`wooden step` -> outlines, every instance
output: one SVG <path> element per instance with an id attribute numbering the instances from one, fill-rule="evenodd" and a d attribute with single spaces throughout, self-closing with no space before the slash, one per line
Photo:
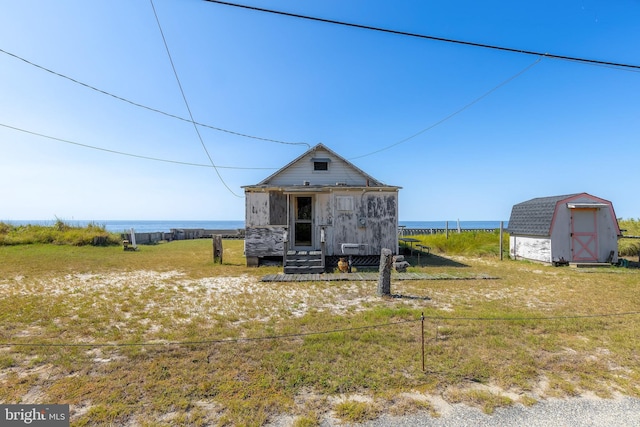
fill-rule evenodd
<path id="1" fill-rule="evenodd" d="M 570 261 L 569 266 L 573 268 L 601 268 L 612 267 L 611 263 L 589 262 L 571 262 Z"/>
<path id="2" fill-rule="evenodd" d="M 324 272 L 324 267 L 320 266 L 291 266 L 287 265 L 284 269 L 284 274 L 318 274 Z"/>
<path id="3" fill-rule="evenodd" d="M 322 264 L 322 260 L 320 259 L 301 259 L 295 258 L 297 259 L 287 259 L 286 265 L 297 265 L 299 266 L 304 265 L 308 265 L 321 266 Z"/>
<path id="4" fill-rule="evenodd" d="M 286 259 L 286 264 L 284 270 L 285 274 L 316 274 L 324 272 L 323 260 L 321 251 L 299 251 L 291 250 L 287 252 Z"/>

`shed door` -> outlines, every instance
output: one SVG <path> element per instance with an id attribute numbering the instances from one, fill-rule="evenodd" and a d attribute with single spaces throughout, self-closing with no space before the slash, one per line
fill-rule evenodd
<path id="1" fill-rule="evenodd" d="M 571 244 L 573 261 L 589 261 L 598 262 L 598 238 L 597 234 L 596 209 L 571 209 Z"/>

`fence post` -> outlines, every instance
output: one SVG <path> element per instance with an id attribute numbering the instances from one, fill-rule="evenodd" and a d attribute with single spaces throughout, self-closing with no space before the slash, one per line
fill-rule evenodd
<path id="1" fill-rule="evenodd" d="M 390 281 L 391 275 L 391 267 L 393 262 L 392 251 L 386 248 L 382 248 L 381 253 L 379 271 L 379 275 L 377 292 L 378 296 L 390 295 L 391 293 L 390 287 L 391 287 Z"/>
<path id="2" fill-rule="evenodd" d="M 137 248 L 135 232 L 134 228 L 131 228 L 131 236 L 130 240 L 131 244 L 135 251 Z"/>
<path id="3" fill-rule="evenodd" d="M 500 241 L 500 259 L 502 262 L 503 258 L 503 226 L 504 222 L 502 221 L 500 221 L 500 231 L 499 235 Z"/>
<path id="4" fill-rule="evenodd" d="M 424 335 L 424 313 L 422 313 L 421 316 L 421 332 L 422 352 L 422 370 L 424 373 L 425 369 L 425 362 Z"/>
<path id="5" fill-rule="evenodd" d="M 218 234 L 214 234 L 216 235 L 213 235 L 213 259 L 214 263 L 218 263 L 222 264 L 223 262 L 223 255 L 222 236 Z"/>

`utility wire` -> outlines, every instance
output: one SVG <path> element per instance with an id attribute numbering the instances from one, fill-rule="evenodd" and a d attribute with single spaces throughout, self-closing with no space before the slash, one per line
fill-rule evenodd
<path id="1" fill-rule="evenodd" d="M 383 28 L 334 20 L 268 9 L 252 6 L 239 4 L 216 0 L 204 0 L 212 3 L 274 14 L 343 26 L 380 32 L 397 35 L 431 40 L 469 46 L 536 56 L 541 56 L 559 60 L 563 60 L 595 65 L 614 67 L 629 71 L 640 72 L 640 65 L 627 64 L 569 56 L 534 51 L 493 45 L 427 35 Z"/>
<path id="2" fill-rule="evenodd" d="M 181 345 L 198 345 L 221 344 L 262 341 L 270 340 L 299 338 L 308 336 L 364 330 L 392 326 L 402 324 L 419 322 L 422 319 L 411 319 L 402 321 L 359 327 L 338 329 L 326 331 L 312 332 L 248 338 L 220 339 L 193 341 L 163 342 L 127 343 L 13 343 L 9 342 L 5 343 L 0 343 L 0 346 L 23 346 L 46 347 L 119 347 L 142 346 L 158 346 Z"/>
<path id="3" fill-rule="evenodd" d="M 60 77 L 87 88 L 102 94 L 109 96 L 137 107 L 141 108 L 183 121 L 193 123 L 197 125 L 218 131 L 242 137 L 281 144 L 290 145 L 303 145 L 310 148 L 310 144 L 303 142 L 288 142 L 272 139 L 250 135 L 217 127 L 199 122 L 193 122 L 189 119 L 138 103 L 98 88 L 73 78 L 37 64 L 24 58 L 0 48 L 0 52 L 12 57 L 32 66 L 54 75 Z"/>
<path id="4" fill-rule="evenodd" d="M 220 181 L 231 194 L 239 198 L 243 197 L 234 192 L 228 185 L 223 178 L 215 164 L 207 148 L 199 131 L 198 127 L 195 123 L 187 98 L 182 86 L 167 43 L 154 5 L 153 0 L 149 0 L 152 8 L 168 57 L 169 61 L 173 70 L 174 75 L 186 107 L 190 118 L 201 145 L 204 150 Z"/>
<path id="5" fill-rule="evenodd" d="M 464 111 L 483 99 L 507 84 L 523 74 L 539 63 L 544 58 L 540 57 L 534 62 L 515 74 L 467 104 L 450 114 L 438 121 L 416 133 L 406 138 L 395 143 L 375 151 L 362 155 L 350 158 L 350 160 L 362 158 L 387 150 L 410 140 L 432 129 L 445 122 Z"/>
<path id="6" fill-rule="evenodd" d="M 622 317 L 640 315 L 640 311 L 634 312 L 606 313 L 601 314 L 536 317 L 460 317 L 438 316 L 423 316 L 419 318 L 366 326 L 311 332 L 266 336 L 262 337 L 244 338 L 220 339 L 166 342 L 114 343 L 46 343 L 0 342 L 0 346 L 64 347 L 140 347 L 163 346 L 194 345 L 229 344 L 283 339 L 300 338 L 309 336 L 358 331 L 388 327 L 402 324 L 415 323 L 425 320 L 454 321 L 538 321 L 611 317 Z"/>
<path id="7" fill-rule="evenodd" d="M 111 153 L 126 156 L 148 160 L 191 166 L 211 168 L 214 166 L 208 164 L 203 164 L 187 162 L 151 157 L 113 150 L 90 145 L 80 143 L 43 134 L 0 123 L 0 126 L 17 131 L 57 141 L 78 146 L 87 148 Z M 259 170 L 271 170 L 277 168 L 266 168 L 244 167 L 222 166 L 216 166 L 221 169 L 236 169 Z"/>
<path id="8" fill-rule="evenodd" d="M 498 317 L 459 317 L 437 316 L 424 316 L 424 320 L 441 320 L 446 321 L 450 320 L 473 321 L 521 321 L 544 320 L 580 319 L 589 318 L 614 317 L 623 317 L 636 315 L 640 315 L 640 311 L 636 311 L 632 312 L 608 313 L 585 315 L 571 315 L 557 316 L 535 317 L 506 317 L 502 318 Z"/>

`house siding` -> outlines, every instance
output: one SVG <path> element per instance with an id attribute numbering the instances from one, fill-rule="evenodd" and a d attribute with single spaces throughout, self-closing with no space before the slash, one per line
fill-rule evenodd
<path id="1" fill-rule="evenodd" d="M 269 224 L 274 225 L 286 225 L 287 213 L 287 196 L 281 191 L 271 191 L 269 194 Z"/>
<path id="2" fill-rule="evenodd" d="M 245 232 L 245 257 L 284 256 L 284 243 L 286 231 L 286 227 L 278 226 L 264 226 L 260 227 L 246 227 Z"/>
<path id="3" fill-rule="evenodd" d="M 268 183 L 273 186 L 288 185 L 301 185 L 305 182 L 309 182 L 312 185 L 336 185 L 336 183 L 344 183 L 350 186 L 367 186 L 367 179 L 360 174 L 353 168 L 342 160 L 325 152 L 319 153 L 311 153 L 303 157 L 300 161 L 293 164 L 287 169 L 272 178 Z M 319 157 L 330 159 L 329 166 L 327 171 L 314 171 L 312 159 Z"/>
<path id="4" fill-rule="evenodd" d="M 340 255 L 342 243 L 355 243 L 361 245 L 361 255 L 374 255 L 379 254 L 382 248 L 387 248 L 397 253 L 397 192 L 371 191 L 373 192 L 335 192 L 333 198 L 350 196 L 354 198 L 354 209 L 350 211 L 339 211 L 336 206 L 332 251 L 330 255 Z"/>
<path id="5" fill-rule="evenodd" d="M 270 193 L 264 192 L 245 192 L 245 225 L 248 227 L 269 225 L 270 213 Z"/>

